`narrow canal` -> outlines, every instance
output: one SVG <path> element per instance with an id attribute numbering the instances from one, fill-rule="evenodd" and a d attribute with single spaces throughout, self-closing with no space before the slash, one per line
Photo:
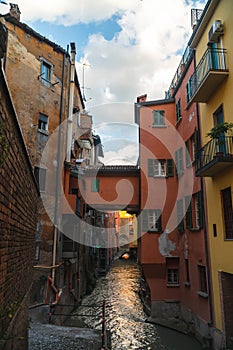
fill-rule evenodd
<path id="1" fill-rule="evenodd" d="M 101 307 L 88 307 L 88 305 L 100 305 L 105 298 L 106 302 L 106 327 L 111 333 L 111 344 L 113 350 L 129 350 L 133 349 L 144 350 L 155 350 L 159 349 L 174 350 L 182 349 L 197 350 L 202 349 L 199 343 L 194 339 L 180 333 L 172 331 L 163 327 L 146 323 L 147 315 L 144 313 L 141 301 L 138 293 L 139 289 L 140 270 L 135 262 L 129 261 L 116 260 L 107 275 L 99 280 L 95 289 L 92 294 L 86 297 L 83 301 L 84 307 L 77 308 L 78 313 L 86 316 L 82 316 L 81 321 L 88 327 L 101 330 L 102 324 L 102 312 Z"/>

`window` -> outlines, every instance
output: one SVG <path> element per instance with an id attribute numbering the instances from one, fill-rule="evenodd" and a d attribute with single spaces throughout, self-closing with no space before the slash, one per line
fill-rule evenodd
<path id="1" fill-rule="evenodd" d="M 201 228 L 203 226 L 202 223 L 202 218 L 201 201 L 201 192 L 199 192 L 193 195 L 194 204 L 194 206 L 195 212 L 194 210 L 195 215 L 194 220 L 195 220 L 194 222 L 195 228 Z"/>
<path id="2" fill-rule="evenodd" d="M 153 110 L 153 127 L 164 126 L 165 126 L 165 123 L 164 110 Z"/>
<path id="3" fill-rule="evenodd" d="M 81 203 L 80 196 L 79 198 L 77 194 L 76 196 L 76 213 L 79 214 L 81 213 Z"/>
<path id="4" fill-rule="evenodd" d="M 183 204 L 183 200 L 181 199 L 179 200 L 177 200 L 177 227 L 180 232 L 183 232 L 184 230 L 184 219 Z"/>
<path id="5" fill-rule="evenodd" d="M 186 86 L 186 95 L 187 103 L 189 102 L 192 96 L 192 76 L 188 81 L 187 85 Z"/>
<path id="6" fill-rule="evenodd" d="M 182 120 L 181 111 L 181 100 L 179 99 L 176 104 L 176 119 L 177 123 L 181 118 Z"/>
<path id="7" fill-rule="evenodd" d="M 186 148 L 186 167 L 190 167 L 195 159 L 195 156 L 197 152 L 198 140 L 198 133 L 196 129 L 195 131 L 191 137 L 190 138 L 190 139 L 185 142 Z"/>
<path id="8" fill-rule="evenodd" d="M 159 209 L 144 209 L 142 215 L 142 230 L 145 232 L 161 232 L 162 230 L 162 225 L 161 210 Z"/>
<path id="9" fill-rule="evenodd" d="M 171 256 L 173 257 L 166 257 L 166 261 L 167 277 L 167 284 L 169 285 L 173 285 L 178 286 L 179 284 L 179 257 Z"/>
<path id="10" fill-rule="evenodd" d="M 176 170 L 178 176 L 183 174 L 184 172 L 183 155 L 183 151 L 182 147 L 178 149 L 175 153 Z"/>
<path id="11" fill-rule="evenodd" d="M 38 186 L 40 190 L 40 191 L 44 192 L 45 191 L 46 179 L 46 170 L 45 168 L 35 167 L 34 169 L 34 173 Z"/>
<path id="12" fill-rule="evenodd" d="M 167 283 L 171 285 L 178 285 L 179 283 L 179 271 L 178 269 L 174 269 L 168 268 L 167 271 Z"/>
<path id="13" fill-rule="evenodd" d="M 228 239 L 233 239 L 233 217 L 232 200 L 231 187 L 230 187 L 223 189 L 221 192 L 222 202 L 223 212 L 223 216 L 225 228 L 225 238 Z"/>
<path id="14" fill-rule="evenodd" d="M 198 293 L 202 296 L 206 296 L 208 294 L 207 285 L 206 274 L 206 270 L 205 266 L 199 265 L 198 264 L 199 276 L 199 284 L 200 292 L 202 293 Z"/>
<path id="15" fill-rule="evenodd" d="M 188 286 L 190 285 L 190 280 L 189 265 L 189 260 L 187 259 L 185 259 L 185 273 L 186 277 L 185 275 L 186 280 L 185 285 Z"/>
<path id="16" fill-rule="evenodd" d="M 48 129 L 48 116 L 47 116 L 43 114 L 39 113 L 38 120 L 38 128 L 41 132 L 42 129 L 42 131 L 46 131 L 47 133 Z"/>
<path id="17" fill-rule="evenodd" d="M 99 192 L 99 190 L 100 180 L 98 179 L 92 179 L 91 184 L 91 191 L 94 192 Z"/>
<path id="18" fill-rule="evenodd" d="M 173 160 L 171 159 L 164 160 L 152 159 L 148 159 L 148 176 L 151 177 L 163 177 L 167 176 L 170 177 L 174 176 Z"/>
<path id="19" fill-rule="evenodd" d="M 41 70 L 40 74 L 41 82 L 45 85 L 49 87 L 51 86 L 52 69 L 52 65 L 47 61 L 42 58 L 41 59 Z"/>
<path id="20" fill-rule="evenodd" d="M 201 191 L 200 191 L 190 196 L 186 196 L 185 199 L 185 203 L 186 217 L 185 215 L 186 228 L 195 230 L 203 228 L 203 211 L 202 198 Z"/>
<path id="21" fill-rule="evenodd" d="M 185 199 L 185 206 L 186 214 L 185 218 L 186 224 L 186 228 L 190 229 L 191 228 L 193 227 L 192 218 L 192 197 L 190 196 L 186 196 Z"/>

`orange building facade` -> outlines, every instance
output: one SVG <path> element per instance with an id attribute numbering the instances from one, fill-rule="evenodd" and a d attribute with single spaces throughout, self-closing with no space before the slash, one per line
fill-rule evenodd
<path id="1" fill-rule="evenodd" d="M 187 97 L 187 89 L 188 79 L 194 69 L 194 64 L 192 52 L 188 47 L 178 68 L 170 88 L 164 100 L 146 101 L 146 95 L 139 96 L 135 105 L 135 120 L 139 127 L 140 186 L 141 190 L 140 198 L 139 233 L 139 259 L 148 290 L 145 297 L 151 318 L 161 321 L 179 319 L 185 322 L 186 326 L 202 341 L 208 340 L 210 315 L 210 302 L 208 282 L 208 263 L 207 242 L 204 227 L 203 197 L 201 180 L 195 176 L 194 171 L 195 154 L 199 145 L 198 128 L 198 109 L 196 103 L 188 104 Z M 148 300 L 148 294 L 150 298 L 150 304 Z"/>

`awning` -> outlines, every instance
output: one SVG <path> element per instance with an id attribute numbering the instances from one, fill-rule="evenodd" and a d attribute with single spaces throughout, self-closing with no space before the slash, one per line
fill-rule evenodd
<path id="1" fill-rule="evenodd" d="M 80 147 L 80 148 L 84 149 L 82 148 L 89 149 L 90 151 L 91 147 L 91 144 L 89 140 L 78 140 L 78 144 Z"/>

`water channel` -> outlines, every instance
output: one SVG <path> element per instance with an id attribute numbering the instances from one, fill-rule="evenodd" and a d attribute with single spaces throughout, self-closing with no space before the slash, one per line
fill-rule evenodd
<path id="1" fill-rule="evenodd" d="M 196 340 L 190 337 L 163 327 L 151 324 L 145 322 L 148 316 L 144 313 L 143 308 L 138 292 L 139 288 L 140 270 L 136 263 L 129 260 L 128 261 L 116 260 L 107 275 L 99 279 L 96 287 L 92 294 L 86 297 L 83 301 L 84 307 L 78 308 L 79 314 L 86 315 L 81 317 L 81 321 L 88 327 L 96 329 L 101 329 L 102 325 L 102 310 L 100 306 L 95 307 L 96 304 L 101 305 L 103 300 L 106 299 L 106 327 L 111 333 L 111 344 L 113 350 L 129 350 L 133 349 L 144 350 L 156 350 L 160 349 L 171 350 L 180 350 L 184 349 L 193 350 L 203 349 Z M 93 305 L 89 308 L 87 305 Z"/>

